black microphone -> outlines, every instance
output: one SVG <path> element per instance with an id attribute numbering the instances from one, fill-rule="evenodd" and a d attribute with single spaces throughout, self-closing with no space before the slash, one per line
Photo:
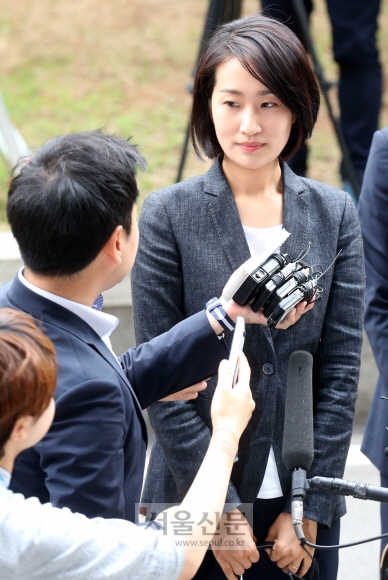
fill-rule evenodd
<path id="1" fill-rule="evenodd" d="M 368 500 L 372 500 L 384 503 L 388 503 L 388 488 L 374 486 L 361 482 L 352 482 L 337 478 L 331 478 L 316 476 L 308 480 L 309 486 L 312 489 L 321 489 L 332 492 L 332 493 L 345 496 L 352 496 L 357 499 Z"/>
<path id="2" fill-rule="evenodd" d="M 313 415 L 312 384 L 312 375 L 313 357 L 308 351 L 295 351 L 290 357 L 288 370 L 282 455 L 283 461 L 288 470 L 292 472 L 292 500 L 291 505 L 292 521 L 297 536 L 300 540 L 304 538 L 303 529 L 303 500 L 306 494 L 306 474 L 312 463 L 314 456 Z"/>

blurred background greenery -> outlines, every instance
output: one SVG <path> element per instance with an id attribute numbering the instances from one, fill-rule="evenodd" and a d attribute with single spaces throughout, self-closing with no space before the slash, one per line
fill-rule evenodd
<path id="1" fill-rule="evenodd" d="M 0 89 L 11 117 L 31 149 L 35 149 L 50 137 L 65 133 L 104 127 L 125 137 L 132 136 L 149 163 L 147 171 L 138 177 L 142 200 L 149 192 L 174 182 L 189 114 L 191 99 L 186 87 L 195 63 L 209 0 L 171 0 L 162 4 L 157 0 L 20 0 L 0 0 Z M 338 168 L 340 154 L 323 104 L 311 144 L 309 177 L 339 186 Z M 324 0 L 316 0 L 312 23 L 313 35 L 328 77 L 334 79 L 337 75 L 331 52 L 331 33 Z M 382 0 L 379 35 L 380 56 L 384 69 L 388 69 L 388 0 Z M 9 179 L 8 171 L 0 158 L 0 229 L 7 229 L 4 207 Z M 205 172 L 209 164 L 198 162 L 191 152 L 188 156 L 184 177 Z M 380 126 L 388 125 L 388 102 L 385 94 L 380 119 Z M 254 0 L 244 0 L 243 14 L 256 12 L 259 4 Z"/>

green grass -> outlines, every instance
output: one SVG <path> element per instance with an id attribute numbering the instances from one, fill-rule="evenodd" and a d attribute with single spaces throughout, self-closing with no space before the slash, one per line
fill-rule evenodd
<path id="1" fill-rule="evenodd" d="M 40 0 L 36 3 L 26 0 L 11 3 L 2 2 L 0 14 L 0 87 L 11 117 L 33 151 L 48 139 L 58 134 L 104 127 L 125 137 L 132 136 L 148 162 L 148 170 L 138 176 L 142 199 L 149 193 L 174 181 L 189 113 L 191 98 L 186 89 L 196 57 L 208 0 L 172 0 L 161 7 L 159 0 L 108 0 L 102 3 L 98 0 Z M 338 172 L 339 152 L 323 106 L 311 143 L 311 177 L 339 186 Z M 329 78 L 336 78 L 336 67 L 331 58 L 331 40 L 324 0 L 317 0 L 312 26 L 318 50 Z M 379 38 L 383 65 L 388 64 L 388 0 L 382 0 Z M 0 228 L 6 227 L 5 204 L 9 175 L 0 158 Z M 198 162 L 190 152 L 184 177 L 204 172 L 209 165 Z M 257 0 L 244 0 L 244 13 L 257 11 Z M 385 95 L 381 124 L 388 124 L 388 103 Z"/>
<path id="2" fill-rule="evenodd" d="M 206 0 L 198 1 L 185 12 L 180 2 L 174 0 L 160 11 L 160 3 L 153 0 L 134 0 L 130 3 L 109 1 L 103 5 L 96 0 L 77 2 L 73 0 L 43 0 L 31 10 L 31 2 L 20 0 L 14 5 L 3 6 L 0 16 L 0 69 L 2 81 L 0 87 L 12 120 L 19 129 L 30 148 L 34 150 L 45 141 L 55 135 L 104 127 L 125 137 L 132 136 L 149 163 L 147 173 L 139 173 L 139 188 L 144 196 L 154 189 L 170 184 L 174 178 L 190 102 L 185 86 L 194 62 L 204 14 L 207 4 Z M 0 158 L 0 224 L 5 222 L 5 202 L 9 178 Z M 22 20 L 21 15 L 27 12 L 31 18 Z"/>

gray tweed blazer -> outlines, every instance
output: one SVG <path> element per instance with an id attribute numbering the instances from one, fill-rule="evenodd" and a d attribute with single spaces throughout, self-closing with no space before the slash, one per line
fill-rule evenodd
<path id="1" fill-rule="evenodd" d="M 252 369 L 251 389 L 257 405 L 252 418 L 240 441 L 238 461 L 234 464 L 226 502 L 235 505 L 254 501 L 261 486 L 272 444 L 285 500 L 285 511 L 290 511 L 290 476 L 281 459 L 287 371 L 290 354 L 299 348 L 311 352 L 314 358 L 314 437 L 315 459 L 308 474 L 342 478 L 351 435 L 359 374 L 364 302 L 364 273 L 362 241 L 356 209 L 349 195 L 332 187 L 296 176 L 286 164 L 282 164 L 284 187 L 284 226 L 291 234 L 281 249 L 295 257 L 311 243 L 311 249 L 306 259 L 310 265 L 319 264 L 326 270 L 341 249 L 339 257 L 321 280 L 322 297 L 298 323 L 285 331 L 248 324 L 244 350 Z M 208 299 L 220 294 L 229 277 L 250 255 L 234 199 L 218 160 L 207 173 L 153 193 L 145 199 L 140 218 L 140 246 L 132 277 L 133 306 L 137 340 L 140 344 L 165 331 L 182 319 L 202 309 Z M 143 502 L 180 502 L 196 474 L 208 446 L 211 429 L 210 407 L 216 381 L 214 376 L 206 389 L 192 402 L 156 403 L 149 408 L 150 421 L 156 433 L 143 494 Z M 328 526 L 346 512 L 344 499 L 321 492 L 308 492 L 305 504 L 305 516 Z"/>

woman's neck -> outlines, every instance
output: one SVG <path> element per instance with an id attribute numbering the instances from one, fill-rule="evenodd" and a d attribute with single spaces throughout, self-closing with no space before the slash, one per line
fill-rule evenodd
<path id="1" fill-rule="evenodd" d="M 277 226 L 283 223 L 283 185 L 281 168 L 277 159 L 270 165 L 254 170 L 243 168 L 237 165 L 225 158 L 222 164 L 223 171 L 230 187 L 237 206 L 242 225 L 255 228 L 267 228 Z"/>
<path id="2" fill-rule="evenodd" d="M 11 474 L 13 470 L 15 458 L 14 457 L 10 457 L 5 454 L 0 461 L 0 467 L 7 471 L 7 472 Z"/>
<path id="3" fill-rule="evenodd" d="M 232 162 L 228 158 L 224 158 L 222 162 L 222 168 L 234 197 L 236 198 L 241 195 L 246 196 L 251 196 L 256 197 L 265 196 L 272 193 L 283 193 L 283 187 L 281 167 L 277 159 L 270 164 L 258 169 L 250 169 L 242 167 Z"/>

